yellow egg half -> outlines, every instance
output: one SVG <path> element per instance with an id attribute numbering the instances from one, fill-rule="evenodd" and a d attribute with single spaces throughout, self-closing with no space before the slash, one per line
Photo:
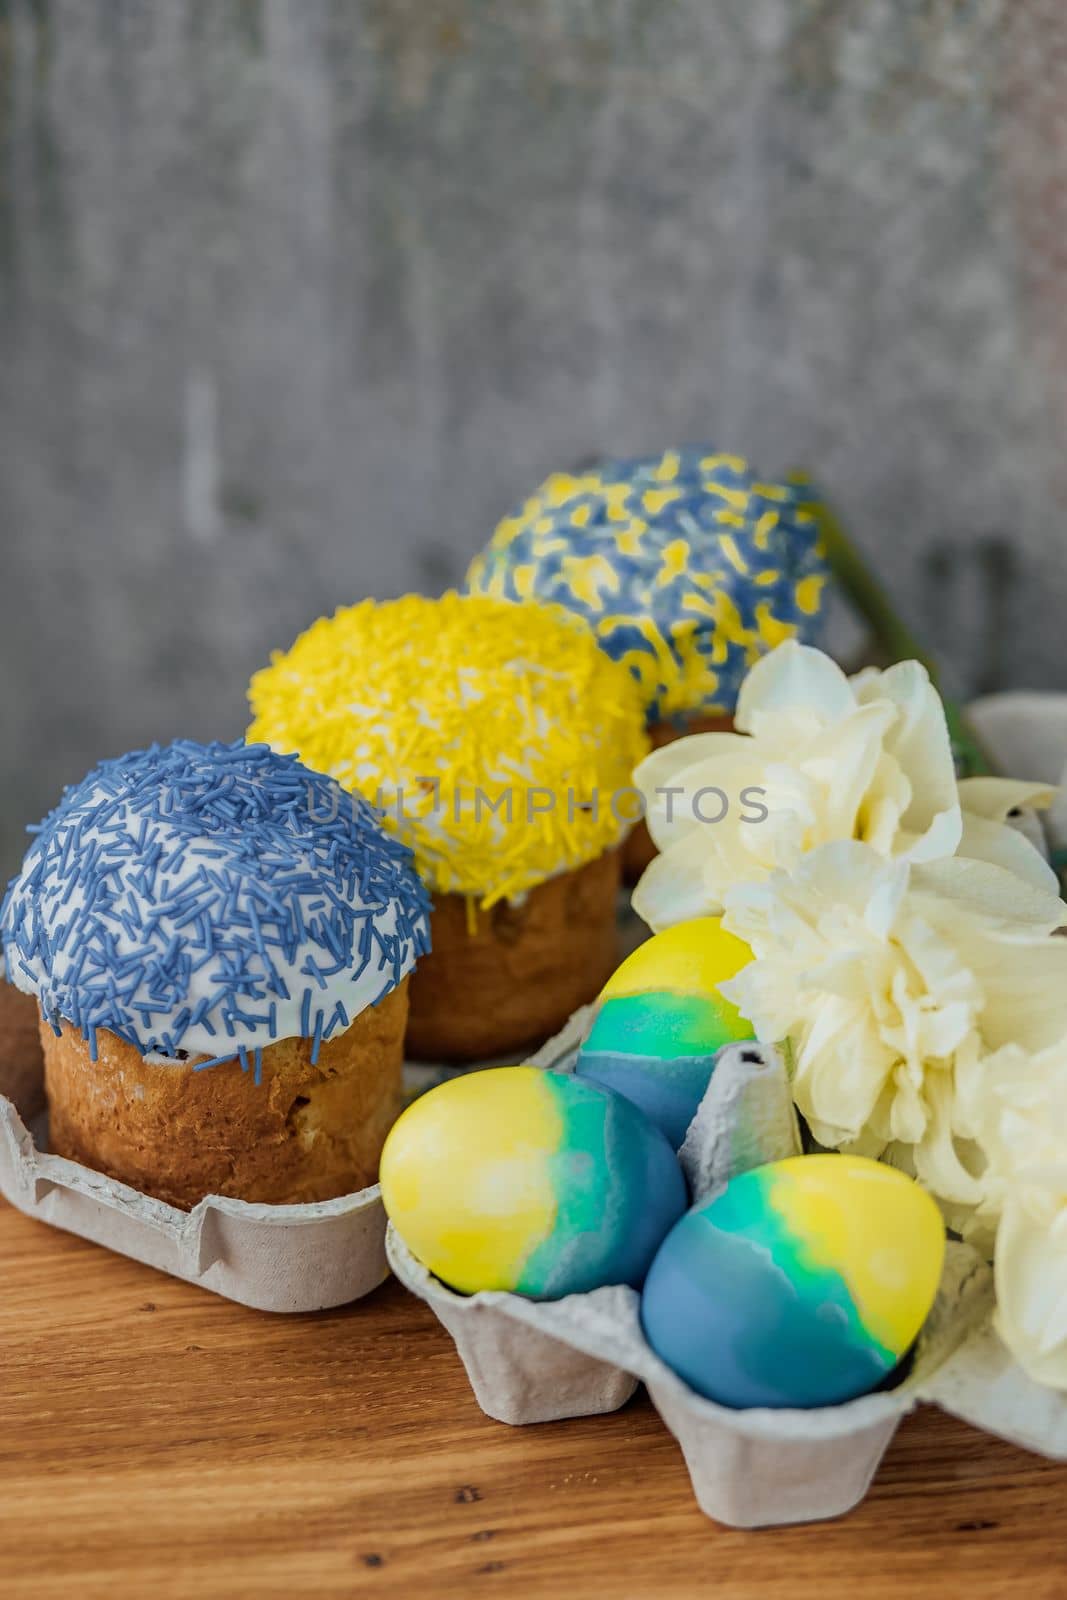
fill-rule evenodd
<path id="1" fill-rule="evenodd" d="M 717 995 L 719 985 L 733 977 L 753 960 L 751 950 L 744 942 L 725 930 L 720 917 L 701 917 L 677 924 L 657 934 L 636 949 L 620 966 L 602 990 L 600 1001 L 656 991 L 688 995 Z"/>

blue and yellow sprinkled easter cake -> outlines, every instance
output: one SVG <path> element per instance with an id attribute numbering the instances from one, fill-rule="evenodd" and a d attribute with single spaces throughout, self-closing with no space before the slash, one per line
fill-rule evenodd
<path id="1" fill-rule="evenodd" d="M 805 480 L 764 481 L 744 458 L 695 447 L 668 451 L 658 457 L 612 461 L 576 473 L 553 473 L 534 495 L 499 524 L 486 550 L 471 564 L 466 583 L 472 593 L 522 601 L 535 600 L 563 605 L 589 622 L 602 649 L 634 673 L 650 725 L 732 716 L 741 681 L 756 659 L 790 637 L 814 643 L 827 571 L 820 535 L 819 506 Z"/>

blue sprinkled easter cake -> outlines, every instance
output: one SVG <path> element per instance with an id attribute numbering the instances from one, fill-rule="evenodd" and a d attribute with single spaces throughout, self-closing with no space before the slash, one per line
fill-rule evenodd
<path id="1" fill-rule="evenodd" d="M 104 762 L 67 793 L 39 828 L 0 909 L 0 932 L 10 981 L 39 1002 L 52 1149 L 182 1207 L 211 1192 L 276 1203 L 326 1199 L 373 1182 L 382 1143 L 398 1109 L 408 976 L 429 943 L 428 901 L 405 846 L 386 834 L 369 804 L 292 758 L 251 743 L 201 745 L 184 741 Z"/>

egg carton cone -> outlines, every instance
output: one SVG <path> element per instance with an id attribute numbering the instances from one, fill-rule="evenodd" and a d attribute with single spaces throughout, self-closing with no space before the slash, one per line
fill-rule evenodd
<path id="1" fill-rule="evenodd" d="M 1035 1389 L 1024 1423 L 1019 1407 L 1028 1382 L 1001 1350 L 996 1385 L 989 1387 L 993 1272 L 970 1246 L 950 1241 L 938 1294 L 912 1355 L 893 1385 L 839 1406 L 802 1410 L 732 1410 L 700 1397 L 658 1359 L 642 1334 L 638 1293 L 618 1285 L 552 1302 L 535 1302 L 503 1291 L 458 1295 L 428 1273 L 389 1226 L 387 1256 L 398 1279 L 430 1306 L 452 1337 L 483 1411 L 513 1426 L 618 1410 L 642 1382 L 685 1458 L 698 1504 L 715 1521 L 742 1528 L 822 1520 L 841 1515 L 862 1500 L 902 1418 L 923 1401 L 931 1401 L 988 1430 L 1049 1453 L 1067 1444 L 1067 1421 L 1057 1396 Z M 696 1203 L 711 1196 L 735 1175 L 757 1165 L 797 1154 L 800 1146 L 784 1060 L 777 1049 L 733 1044 L 720 1053 L 711 1083 L 679 1153 Z M 554 1071 L 572 1071 L 575 1053 L 589 1025 L 586 1011 L 543 1053 L 537 1064 Z"/>
<path id="2" fill-rule="evenodd" d="M 394 1272 L 410 1290 L 429 1304 L 454 1340 L 481 1408 L 494 1419 L 516 1425 L 610 1412 L 622 1406 L 636 1390 L 639 1375 L 632 1335 L 638 1297 L 626 1287 L 608 1287 L 550 1302 L 534 1302 L 506 1292 L 486 1291 L 470 1296 L 455 1294 L 414 1259 L 392 1226 L 387 1233 L 387 1255 Z M 800 1152 L 799 1136 L 782 1061 L 778 1051 L 745 1045 L 727 1047 L 719 1054 L 713 1079 L 678 1154 L 693 1195 L 703 1195 L 724 1184 L 737 1171 Z M 531 1064 L 554 1072 L 572 1072 L 595 1007 L 577 1011 L 563 1031 L 532 1058 Z"/>
<path id="3" fill-rule="evenodd" d="M 806 1410 L 729 1410 L 697 1395 L 656 1357 L 642 1337 L 635 1303 L 632 1332 L 638 1369 L 656 1409 L 682 1450 L 698 1504 L 707 1516 L 732 1527 L 749 1528 L 818 1521 L 842 1515 L 862 1501 L 902 1419 L 924 1399 L 924 1385 L 949 1361 L 971 1329 L 987 1321 L 992 1305 L 992 1273 L 969 1246 L 950 1242 L 938 1293 L 904 1378 L 895 1385 L 838 1406 Z"/>

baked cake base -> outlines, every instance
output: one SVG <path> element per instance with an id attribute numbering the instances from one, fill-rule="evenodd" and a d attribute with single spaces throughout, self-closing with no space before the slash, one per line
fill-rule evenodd
<path id="1" fill-rule="evenodd" d="M 208 1193 L 273 1204 L 317 1202 L 357 1191 L 375 1182 L 382 1144 L 401 1107 L 403 1043 L 408 1007 L 407 978 L 376 1006 L 363 1011 L 346 1031 L 321 1045 L 316 1066 L 310 1063 L 311 1040 L 289 1038 L 263 1050 L 261 1084 L 236 1061 L 197 1072 L 192 1064 L 148 1064 L 132 1046 L 105 1031 L 98 1033 L 98 1061 L 92 1062 L 82 1034 L 66 1024 L 58 1038 L 46 1022 L 39 1025 L 50 1114 L 50 1149 L 178 1207 L 188 1210 Z"/>
<path id="2" fill-rule="evenodd" d="M 538 885 L 518 904 L 503 902 L 484 912 L 462 895 L 443 895 L 436 900 L 431 918 L 432 952 L 421 958 L 411 978 L 411 1002 L 406 1049 L 413 1060 L 458 1062 L 485 1060 L 540 1044 L 562 1027 L 575 1008 L 594 1000 L 618 963 L 616 912 L 622 858 L 615 849 L 584 866 Z"/>

